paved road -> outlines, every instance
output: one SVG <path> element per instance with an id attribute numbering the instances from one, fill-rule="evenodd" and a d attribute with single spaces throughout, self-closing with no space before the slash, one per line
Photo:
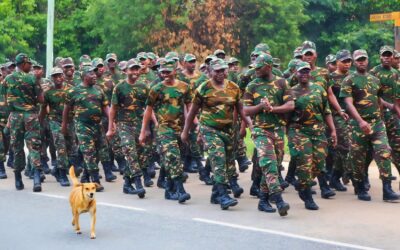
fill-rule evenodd
<path id="1" fill-rule="evenodd" d="M 210 187 L 201 184 L 195 175 L 191 175 L 186 186 L 193 198 L 186 205 L 180 205 L 174 202 L 163 200 L 163 191 L 155 187 L 147 189 L 146 198 L 142 200 L 134 196 L 123 195 L 121 191 L 122 177 L 115 183 L 105 183 L 106 192 L 97 194 L 98 205 L 97 240 L 89 240 L 89 214 L 81 215 L 82 235 L 75 235 L 71 223 L 71 214 L 67 198 L 71 188 L 61 188 L 50 175 L 43 186 L 43 192 L 38 194 L 32 192 L 32 184 L 30 180 L 24 179 L 26 189 L 22 191 L 14 191 L 13 178 L 0 181 L 0 227 L 1 249 L 108 249 L 112 247 L 143 249 L 296 249 L 366 249 L 370 248 L 391 249 L 399 249 L 398 223 L 400 219 L 400 204 L 383 203 L 381 199 L 381 187 L 374 167 L 371 172 L 373 187 L 371 191 L 373 202 L 363 202 L 356 200 L 351 191 L 338 194 L 333 200 L 323 200 L 317 195 L 315 199 L 320 207 L 320 211 L 307 211 L 295 192 L 291 187 L 285 192 L 284 196 L 291 206 L 288 217 L 280 218 L 278 214 L 267 214 L 256 211 L 257 200 L 248 195 L 250 184 L 250 172 L 241 175 L 240 182 L 247 191 L 239 201 L 239 205 L 228 211 L 221 211 L 218 206 L 209 204 Z M 12 172 L 8 170 L 8 174 L 12 178 Z"/>

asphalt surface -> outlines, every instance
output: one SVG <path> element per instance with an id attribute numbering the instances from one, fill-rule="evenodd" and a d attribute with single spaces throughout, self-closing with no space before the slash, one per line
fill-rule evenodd
<path id="1" fill-rule="evenodd" d="M 50 175 L 43 185 L 43 193 L 32 193 L 32 181 L 24 177 L 25 191 L 15 191 L 12 170 L 7 168 L 8 179 L 0 181 L 0 249 L 108 249 L 112 248 L 139 249 L 322 249 L 399 249 L 399 238 L 400 204 L 382 202 L 381 185 L 377 177 L 376 167 L 372 167 L 370 172 L 372 186 L 371 193 L 373 200 L 369 202 L 361 202 L 356 199 L 349 185 L 349 191 L 337 194 L 335 198 L 330 200 L 321 199 L 319 193 L 314 199 L 320 207 L 320 211 L 307 211 L 292 187 L 285 191 L 284 198 L 291 206 L 288 217 L 282 218 L 277 214 L 260 213 L 257 209 L 258 200 L 248 195 L 250 184 L 250 171 L 240 175 L 240 184 L 246 189 L 237 206 L 227 211 L 220 210 L 219 206 L 209 204 L 210 187 L 202 184 L 195 174 L 191 174 L 185 188 L 192 195 L 192 199 L 183 205 L 163 199 L 163 190 L 156 187 L 147 188 L 146 198 L 142 199 L 122 193 L 122 177 L 118 175 L 118 180 L 114 183 L 104 183 L 105 192 L 97 194 L 98 209 L 96 231 L 97 239 L 91 240 L 89 236 L 90 230 L 89 214 L 81 215 L 81 235 L 76 235 L 71 224 L 72 217 L 68 201 L 70 188 L 61 188 Z M 398 180 L 392 185 L 398 191 Z"/>

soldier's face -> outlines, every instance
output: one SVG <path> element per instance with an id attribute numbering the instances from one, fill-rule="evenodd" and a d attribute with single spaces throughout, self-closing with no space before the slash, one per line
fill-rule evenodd
<path id="1" fill-rule="evenodd" d="M 105 69 L 104 65 L 101 64 L 97 66 L 97 70 L 96 74 L 102 76 L 104 74 L 105 70 Z"/>
<path id="2" fill-rule="evenodd" d="M 52 80 L 56 86 L 58 86 L 62 85 L 62 84 L 64 80 L 64 75 L 62 74 L 54 74 L 56 75 L 52 75 Z"/>
<path id="3" fill-rule="evenodd" d="M 107 63 L 108 68 L 114 69 L 116 66 L 116 61 L 113 59 L 109 59 Z"/>
<path id="4" fill-rule="evenodd" d="M 84 80 L 89 86 L 92 86 L 96 84 L 97 77 L 95 72 L 94 71 L 90 71 L 92 72 L 86 73 Z"/>
<path id="5" fill-rule="evenodd" d="M 192 60 L 192 61 L 185 62 L 184 65 L 186 70 L 190 72 L 193 72 L 195 70 L 196 64 L 196 60 Z"/>
<path id="6" fill-rule="evenodd" d="M 317 54 L 310 51 L 309 51 L 302 56 L 302 60 L 311 64 L 315 63 L 317 56 Z"/>
<path id="7" fill-rule="evenodd" d="M 328 63 L 327 66 L 329 72 L 333 72 L 336 71 L 337 67 L 337 64 L 335 63 Z"/>
<path id="8" fill-rule="evenodd" d="M 309 69 L 302 69 L 299 71 L 297 71 L 296 76 L 300 83 L 308 83 L 310 79 L 311 75 L 310 74 L 311 70 Z"/>
<path id="9" fill-rule="evenodd" d="M 229 70 L 235 72 L 239 72 L 240 70 L 239 63 L 235 62 L 237 63 L 229 64 Z"/>
<path id="10" fill-rule="evenodd" d="M 10 65 L 8 68 L 9 74 L 15 71 L 16 66 L 14 65 Z"/>
<path id="11" fill-rule="evenodd" d="M 134 81 L 135 80 L 139 77 L 140 73 L 140 67 L 136 66 L 132 67 L 128 69 L 127 70 L 127 75 L 129 79 Z"/>
<path id="12" fill-rule="evenodd" d="M 38 78 L 41 78 L 43 75 L 43 69 L 38 67 L 33 67 L 33 71 L 34 75 Z"/>
<path id="13" fill-rule="evenodd" d="M 72 66 L 67 66 L 63 67 L 64 74 L 68 77 L 72 77 L 74 74 L 75 69 L 74 66 L 70 65 Z"/>
<path id="14" fill-rule="evenodd" d="M 175 71 L 172 71 L 164 70 L 159 73 L 161 73 L 161 77 L 165 80 L 168 81 L 172 81 L 174 79 L 175 75 Z"/>
<path id="15" fill-rule="evenodd" d="M 382 66 L 386 67 L 390 67 L 392 63 L 393 55 L 391 52 L 387 51 L 388 52 L 384 52 L 380 57 L 381 62 Z"/>
<path id="16" fill-rule="evenodd" d="M 339 71 L 342 72 L 348 72 L 350 69 L 352 64 L 352 60 L 351 59 L 347 59 L 342 61 L 337 61 L 337 66 Z"/>
<path id="17" fill-rule="evenodd" d="M 140 58 L 140 64 L 145 68 L 148 66 L 149 62 L 149 60 L 145 58 Z"/>
<path id="18" fill-rule="evenodd" d="M 212 70 L 211 75 L 214 80 L 214 81 L 219 82 L 223 82 L 227 77 L 227 69 L 220 69 L 218 70 Z"/>
<path id="19" fill-rule="evenodd" d="M 216 55 L 216 57 L 221 59 L 225 59 L 225 54 L 221 53 L 220 53 Z"/>
<path id="20" fill-rule="evenodd" d="M 23 72 L 28 73 L 31 71 L 32 65 L 32 64 L 28 62 L 25 62 L 21 64 L 20 67 Z M 13 72 L 12 70 L 11 72 Z"/>
<path id="21" fill-rule="evenodd" d="M 393 57 L 392 62 L 392 67 L 396 69 L 399 69 L 400 63 L 400 57 Z"/>
<path id="22" fill-rule="evenodd" d="M 357 70 L 360 71 L 365 72 L 367 70 L 368 64 L 368 59 L 365 57 L 361 57 L 354 61 L 354 64 Z"/>
<path id="23" fill-rule="evenodd" d="M 262 67 L 254 69 L 256 70 L 256 76 L 262 78 L 268 76 L 269 76 L 270 73 L 272 68 L 270 67 L 272 66 L 267 64 Z"/>

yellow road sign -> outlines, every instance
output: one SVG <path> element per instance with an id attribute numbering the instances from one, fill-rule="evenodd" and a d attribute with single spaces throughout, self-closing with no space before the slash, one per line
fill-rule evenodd
<path id="1" fill-rule="evenodd" d="M 370 17 L 370 21 L 373 22 L 377 22 L 393 20 L 392 15 L 392 13 L 381 13 L 379 14 L 371 14 Z"/>

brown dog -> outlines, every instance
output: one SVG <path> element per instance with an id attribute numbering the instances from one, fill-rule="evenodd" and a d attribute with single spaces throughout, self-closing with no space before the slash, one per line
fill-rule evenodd
<path id="1" fill-rule="evenodd" d="M 96 238 L 95 232 L 96 214 L 96 203 L 95 196 L 97 184 L 95 183 L 80 183 L 75 175 L 74 168 L 72 165 L 69 170 L 69 174 L 73 183 L 73 187 L 69 198 L 73 216 L 72 224 L 75 228 L 76 234 L 81 234 L 79 222 L 79 217 L 81 213 L 90 212 L 91 218 L 91 240 Z"/>

